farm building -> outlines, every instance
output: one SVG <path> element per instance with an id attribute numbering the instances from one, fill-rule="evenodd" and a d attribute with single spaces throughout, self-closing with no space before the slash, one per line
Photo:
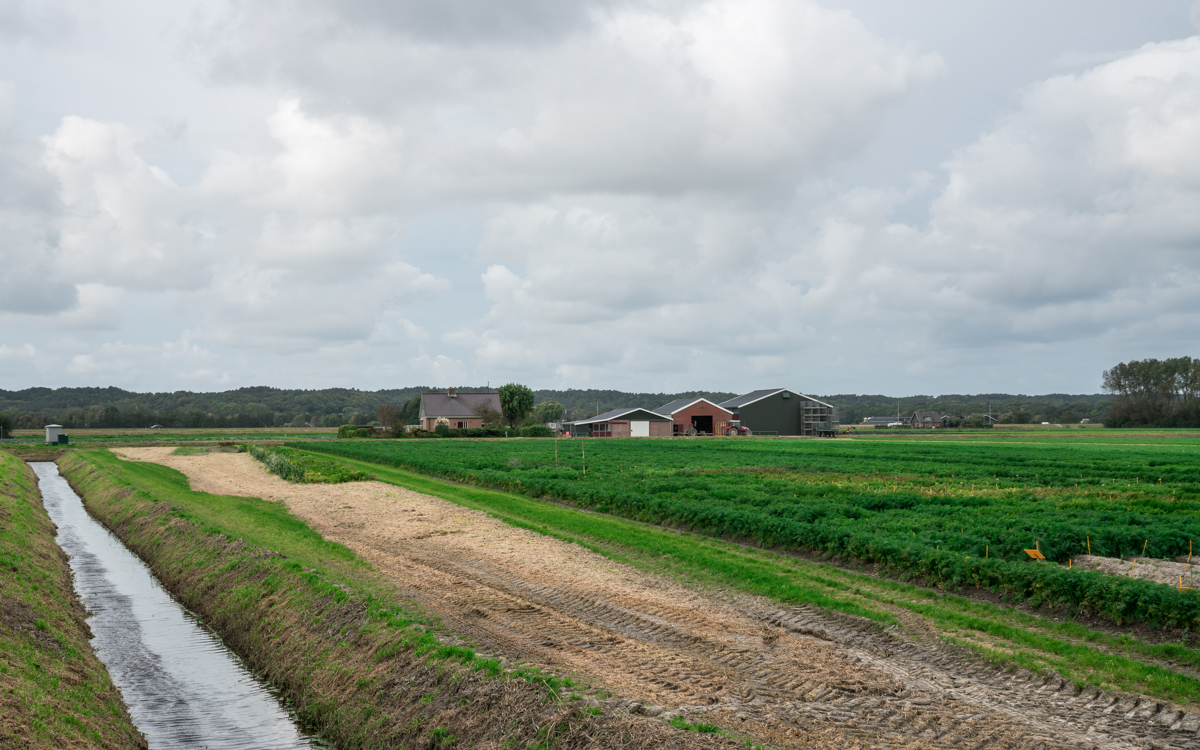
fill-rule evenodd
<path id="1" fill-rule="evenodd" d="M 914 427 L 934 428 L 939 427 L 947 427 L 950 419 L 950 415 L 941 415 L 937 412 L 933 411 L 916 411 L 909 419 L 910 424 Z"/>
<path id="2" fill-rule="evenodd" d="M 672 422 L 671 418 L 646 409 L 636 408 L 625 408 L 610 411 L 587 419 L 564 423 L 572 437 L 637 437 L 668 436 L 672 434 Z"/>
<path id="3" fill-rule="evenodd" d="M 723 434 L 729 421 L 733 418 L 731 412 L 704 398 L 686 398 L 676 400 L 657 408 L 653 412 L 673 418 L 673 434 L 680 435 L 686 434 L 693 429 L 699 434 Z"/>
<path id="4" fill-rule="evenodd" d="M 498 414 L 502 413 L 498 392 L 488 392 L 458 393 L 455 388 L 450 388 L 445 392 L 427 392 L 421 394 L 419 421 L 421 428 L 433 431 L 439 420 L 443 420 L 453 429 L 466 429 L 483 427 L 483 414 L 488 411 Z"/>
<path id="5" fill-rule="evenodd" d="M 722 408 L 731 412 L 734 420 L 740 421 L 741 425 L 754 433 L 806 436 L 832 436 L 836 434 L 839 424 L 835 407 L 803 394 L 787 389 L 765 389 L 751 392 L 719 404 Z"/>
<path id="6" fill-rule="evenodd" d="M 861 424 L 870 426 L 881 425 L 887 426 L 893 424 L 907 424 L 908 417 L 886 416 L 872 416 L 868 417 L 864 417 Z"/>

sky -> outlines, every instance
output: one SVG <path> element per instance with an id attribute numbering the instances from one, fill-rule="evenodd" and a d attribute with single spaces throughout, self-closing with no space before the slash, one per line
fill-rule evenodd
<path id="1" fill-rule="evenodd" d="M 538 388 L 596 388 L 660 392 L 787 387 L 816 394 L 1094 393 L 1105 369 L 1125 360 L 1200 354 L 1200 1 L 866 0 L 298 0 L 222 1 L 0 0 L 0 388 L 112 385 L 136 391 L 222 390 L 244 386 L 385 388 L 519 382 Z"/>

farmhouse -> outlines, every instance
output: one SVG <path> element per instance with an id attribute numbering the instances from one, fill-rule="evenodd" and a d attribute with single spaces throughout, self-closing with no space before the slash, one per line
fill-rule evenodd
<path id="1" fill-rule="evenodd" d="M 445 392 L 427 392 L 421 394 L 419 421 L 421 427 L 430 431 L 434 430 L 439 420 L 445 420 L 451 429 L 466 429 L 483 427 L 483 413 L 490 411 L 498 414 L 502 411 L 498 392 L 488 392 L 458 393 L 455 388 L 450 388 Z"/>
<path id="2" fill-rule="evenodd" d="M 724 402 L 718 406 L 732 413 L 732 417 L 754 433 L 811 436 L 832 436 L 836 434 L 839 424 L 835 408 L 831 405 L 790 389 L 765 389 L 751 392 Z"/>
<path id="3" fill-rule="evenodd" d="M 941 415 L 935 411 L 916 411 L 909 419 L 911 426 L 927 428 L 944 427 L 948 426 L 950 418 L 948 415 Z"/>
<path id="4" fill-rule="evenodd" d="M 695 430 L 694 434 L 723 434 L 733 416 L 731 412 L 704 398 L 686 398 L 676 400 L 655 409 L 655 413 L 673 418 L 672 433 L 678 435 L 688 434 L 689 430 Z"/>
<path id="5" fill-rule="evenodd" d="M 646 409 L 636 408 L 625 408 L 610 411 L 588 419 L 564 423 L 572 437 L 637 437 L 668 436 L 672 434 L 672 418 Z"/>

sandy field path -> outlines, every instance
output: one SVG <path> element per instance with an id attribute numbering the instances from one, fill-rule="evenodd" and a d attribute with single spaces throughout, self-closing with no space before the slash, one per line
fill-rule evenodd
<path id="1" fill-rule="evenodd" d="M 632 702 L 737 729 L 777 746 L 831 747 L 1078 748 L 1200 747 L 1200 718 L 1142 698 L 1076 689 L 1057 678 L 1005 672 L 952 651 L 931 639 L 921 642 L 850 619 L 827 617 L 813 607 L 782 607 L 763 598 L 696 591 L 663 576 L 645 573 L 579 547 L 507 525 L 482 513 L 378 481 L 323 485 L 290 484 L 271 474 L 248 454 L 224 453 L 177 457 L 169 447 L 116 449 L 125 459 L 157 462 L 185 473 L 193 489 L 216 494 L 252 496 L 282 503 L 321 534 L 354 550 L 394 583 L 398 592 L 439 617 L 447 628 L 483 652 L 571 675 Z"/>

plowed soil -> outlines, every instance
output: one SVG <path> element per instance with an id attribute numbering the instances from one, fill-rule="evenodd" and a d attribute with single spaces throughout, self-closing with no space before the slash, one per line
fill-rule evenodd
<path id="1" fill-rule="evenodd" d="M 282 502 L 321 534 L 354 550 L 395 583 L 398 591 L 440 617 L 447 628 L 484 652 L 575 676 L 624 698 L 612 704 L 717 724 L 777 746 L 829 747 L 1078 748 L 1200 747 L 1200 717 L 1143 697 L 1090 689 L 1080 692 L 1059 678 L 1007 672 L 945 646 L 934 638 L 913 639 L 912 633 L 880 631 L 874 624 L 805 607 L 784 607 L 763 598 L 692 590 L 670 579 L 638 571 L 580 547 L 506 525 L 488 515 L 378 481 L 335 485 L 296 485 L 280 480 L 246 454 L 171 455 L 171 448 L 122 449 L 126 458 L 159 462 L 187 474 L 194 489 L 218 494 L 247 495 Z"/>

